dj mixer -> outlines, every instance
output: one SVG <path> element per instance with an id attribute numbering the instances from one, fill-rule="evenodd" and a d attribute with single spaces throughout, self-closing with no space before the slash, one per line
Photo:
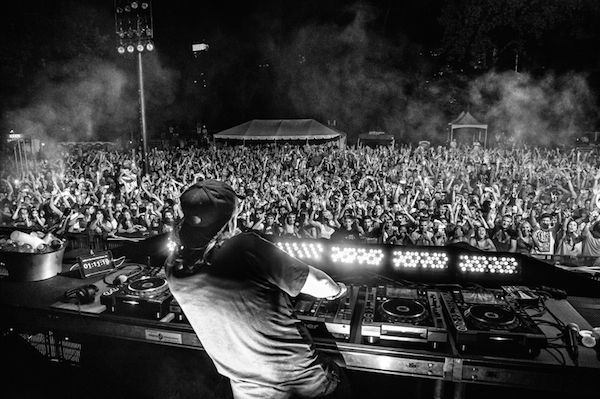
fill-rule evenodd
<path id="1" fill-rule="evenodd" d="M 555 271 L 544 269 L 533 260 L 518 254 L 500 253 L 485 253 L 459 248 L 435 247 L 406 247 L 300 240 L 284 240 L 275 244 L 283 251 L 334 276 L 335 280 L 345 282 L 349 288 L 345 297 L 332 300 L 302 294 L 289 299 L 295 315 L 308 329 L 315 338 L 360 344 L 368 347 L 411 348 L 442 352 L 453 346 L 460 352 L 533 357 L 548 346 L 548 341 L 537 322 L 526 310 L 530 306 L 534 306 L 542 299 L 535 288 L 544 287 L 544 294 L 560 292 L 560 288 L 552 288 L 549 278 Z M 155 271 L 141 274 L 123 286 L 105 292 L 100 299 L 110 313 L 183 323 L 188 323 L 185 315 L 169 291 L 166 279 Z M 579 279 L 576 286 L 588 289 Z M 562 274 L 560 282 L 570 282 Z"/>

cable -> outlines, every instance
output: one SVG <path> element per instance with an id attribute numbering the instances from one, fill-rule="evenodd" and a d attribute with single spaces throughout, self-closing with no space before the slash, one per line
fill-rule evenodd
<path id="1" fill-rule="evenodd" d="M 557 323 L 544 319 L 537 318 L 533 317 L 531 317 L 532 320 L 536 322 L 536 324 L 544 324 L 549 325 L 561 331 L 562 331 L 564 327 Z"/>
<path id="2" fill-rule="evenodd" d="M 547 312 L 556 320 L 557 324 L 561 326 L 561 329 L 563 329 L 567 326 L 548 308 L 544 300 L 543 302 L 543 306 L 546 312 Z"/>
<path id="3" fill-rule="evenodd" d="M 113 263 L 115 263 L 120 260 L 120 263 L 117 265 L 115 265 L 115 268 L 119 268 L 124 263 L 126 258 L 125 256 L 122 256 L 113 260 Z"/>
<path id="4" fill-rule="evenodd" d="M 555 348 L 550 348 L 542 348 L 542 350 L 546 351 L 549 355 L 553 357 L 560 365 L 566 365 L 566 360 L 562 352 Z M 555 353 L 551 352 L 551 349 L 554 349 L 559 356 L 560 354 L 560 359 Z"/>
<path id="5" fill-rule="evenodd" d="M 566 324 L 555 315 L 548 307 L 544 300 L 543 304 L 546 311 L 556 320 L 557 324 L 560 328 L 565 346 L 560 348 L 565 348 L 569 353 L 570 357 L 573 362 L 575 366 L 579 366 L 578 355 L 578 347 L 577 336 L 578 327 L 572 323 Z M 573 331 L 573 325 L 577 330 L 577 331 Z"/>

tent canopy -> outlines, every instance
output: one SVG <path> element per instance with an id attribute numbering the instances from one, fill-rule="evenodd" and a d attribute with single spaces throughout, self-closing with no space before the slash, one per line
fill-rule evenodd
<path id="1" fill-rule="evenodd" d="M 278 140 L 325 140 L 340 139 L 343 134 L 324 125 L 313 119 L 281 119 L 267 120 L 255 119 L 222 131 L 214 135 L 214 139 L 243 140 L 267 141 Z"/>
<path id="2" fill-rule="evenodd" d="M 460 128 L 472 128 L 487 129 L 488 125 L 487 124 L 483 124 L 478 121 L 468 112 L 462 111 L 458 117 L 449 124 L 452 130 Z"/>
<path id="3" fill-rule="evenodd" d="M 478 121 L 471 115 L 469 111 L 462 111 L 456 119 L 449 123 L 450 128 L 449 135 L 449 141 L 452 142 L 455 138 L 455 130 L 461 132 L 461 136 L 471 136 L 472 141 L 482 141 L 482 131 L 483 135 L 484 147 L 487 147 L 487 135 L 488 125 Z"/>
<path id="4" fill-rule="evenodd" d="M 376 132 L 372 131 L 367 133 L 359 134 L 357 145 L 365 144 L 367 145 L 371 144 L 378 145 L 383 145 L 387 146 L 389 145 L 393 146 L 395 142 L 395 136 L 390 134 L 386 134 L 383 132 Z"/>

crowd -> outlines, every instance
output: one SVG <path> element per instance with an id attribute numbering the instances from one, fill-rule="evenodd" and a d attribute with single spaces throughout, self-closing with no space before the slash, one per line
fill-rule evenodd
<path id="1" fill-rule="evenodd" d="M 321 238 L 401 245 L 444 245 L 464 242 L 486 251 L 508 251 L 543 255 L 600 256 L 599 157 L 595 150 L 583 152 L 573 149 L 451 147 L 341 148 L 330 144 L 309 146 L 278 145 L 202 147 L 152 149 L 149 155 L 149 173 L 142 175 L 140 154 L 134 151 L 100 150 L 92 151 L 76 146 L 54 156 L 31 160 L 24 171 L 10 159 L 4 159 L 0 175 L 0 224 L 63 234 L 78 233 L 106 236 L 133 233 L 156 234 L 172 230 L 182 215 L 178 199 L 183 189 L 196 181 L 212 178 L 225 180 L 245 199 L 238 224 L 242 230 L 256 230 L 268 235 L 305 238 Z"/>

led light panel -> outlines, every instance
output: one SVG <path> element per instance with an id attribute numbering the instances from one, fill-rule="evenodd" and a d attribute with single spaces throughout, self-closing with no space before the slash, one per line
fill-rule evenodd
<path id="1" fill-rule="evenodd" d="M 314 260 L 321 260 L 324 252 L 324 248 L 322 244 L 318 243 L 294 242 L 278 242 L 277 245 L 280 249 L 284 251 L 290 255 L 295 257 L 299 259 Z"/>
<path id="2" fill-rule="evenodd" d="M 393 253 L 392 263 L 395 268 L 404 269 L 417 269 L 440 270 L 448 269 L 449 265 L 449 259 L 447 254 L 443 252 L 435 251 L 402 250 L 394 250 Z"/>
<path id="3" fill-rule="evenodd" d="M 499 274 L 517 274 L 520 272 L 520 268 L 516 258 L 509 256 L 470 255 L 462 254 L 459 257 L 458 268 L 463 273 L 476 273 Z"/>
<path id="4" fill-rule="evenodd" d="M 368 249 L 364 248 L 346 247 L 332 246 L 330 255 L 332 262 L 337 263 L 352 264 L 354 263 L 372 265 L 376 266 L 382 263 L 384 256 L 383 250 L 378 248 L 370 248 Z"/>

